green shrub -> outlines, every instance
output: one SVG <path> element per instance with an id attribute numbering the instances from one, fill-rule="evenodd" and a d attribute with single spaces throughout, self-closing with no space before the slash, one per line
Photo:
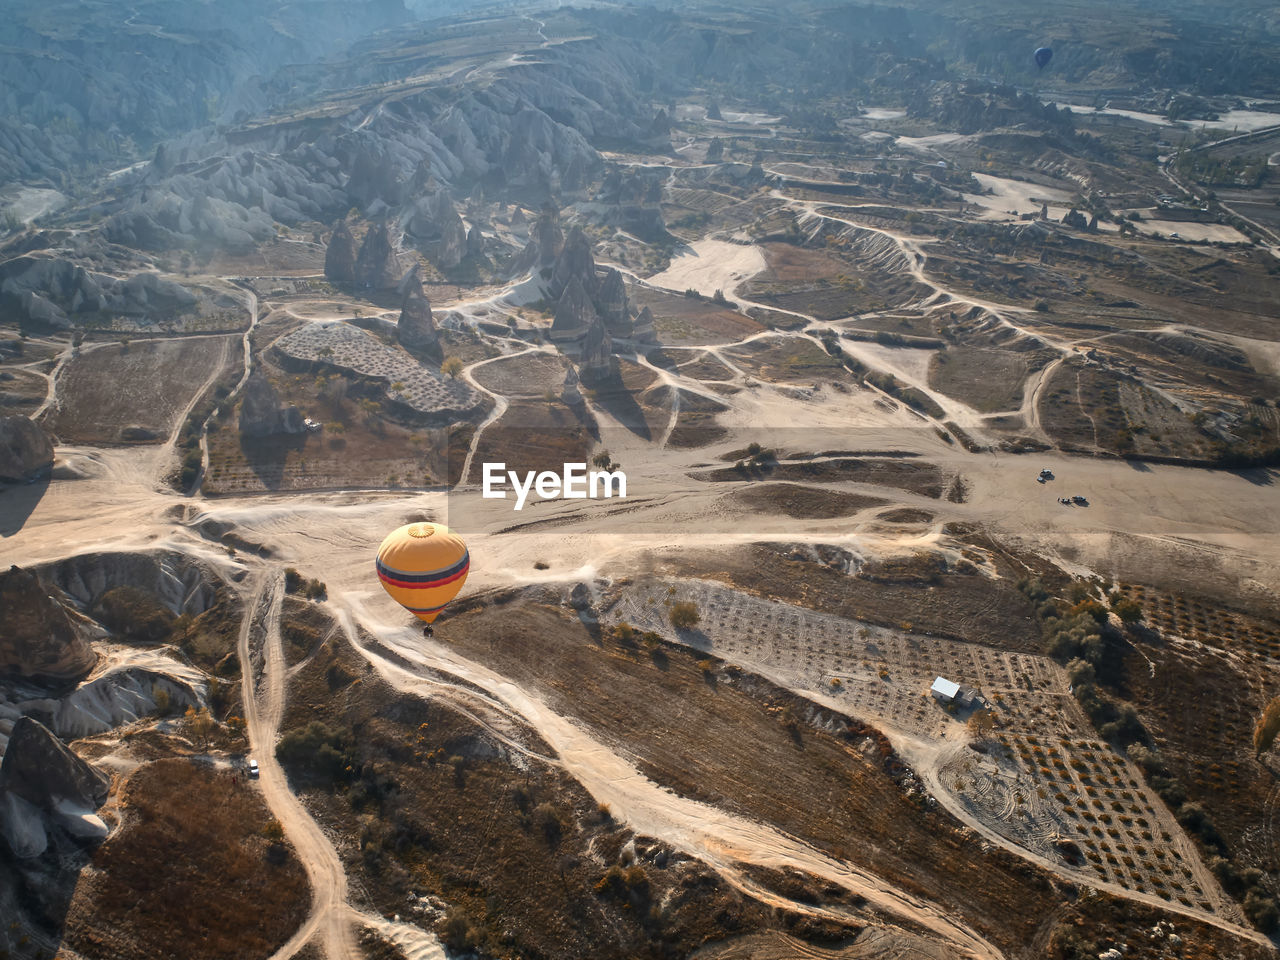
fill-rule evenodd
<path id="1" fill-rule="evenodd" d="M 676 630 L 692 630 L 700 621 L 700 614 L 695 603 L 688 601 L 681 601 L 672 605 L 669 615 L 670 622 Z"/>
<path id="2" fill-rule="evenodd" d="M 293 775 L 323 782 L 336 783 L 351 779 L 353 763 L 352 745 L 347 734 L 318 721 L 312 721 L 304 727 L 295 728 L 285 733 L 276 747 L 277 760 Z"/>

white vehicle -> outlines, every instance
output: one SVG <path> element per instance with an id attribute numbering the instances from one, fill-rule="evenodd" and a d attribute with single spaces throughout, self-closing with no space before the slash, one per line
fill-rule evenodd
<path id="1" fill-rule="evenodd" d="M 259 766 L 256 760 L 249 758 L 247 762 L 247 767 L 249 778 L 258 778 L 259 774 Z"/>

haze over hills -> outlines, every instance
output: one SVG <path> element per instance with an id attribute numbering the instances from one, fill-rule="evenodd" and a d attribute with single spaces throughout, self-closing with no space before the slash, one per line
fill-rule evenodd
<path id="1" fill-rule="evenodd" d="M 844 3 L 507 6 L 396 1 L 231 3 L 20 2 L 0 27 L 0 910 L 0 957 L 396 957 L 1267 958 L 1277 949 L 1280 807 L 1280 557 L 1274 484 L 1280 459 L 1280 105 L 1275 10 L 1260 3 Z M 419 520 L 446 524 L 466 541 L 466 584 L 430 632 L 382 591 L 373 559 L 386 533 Z M 606 497 L 558 497 L 575 462 L 626 479 Z M 495 472 L 512 496 L 486 496 Z"/>

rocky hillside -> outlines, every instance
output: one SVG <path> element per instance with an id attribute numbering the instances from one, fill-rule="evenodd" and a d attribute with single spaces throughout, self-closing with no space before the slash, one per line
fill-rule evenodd
<path id="1" fill-rule="evenodd" d="M 113 161 L 128 162 L 160 141 L 210 122 L 229 122 L 263 108 L 275 94 L 264 80 L 284 64 L 314 61 L 373 31 L 403 22 L 408 16 L 401 0 L 233 0 L 217 3 L 124 2 L 117 0 L 88 4 L 67 0 L 40 3 L 19 0 L 6 6 L 0 36 L 5 55 L 0 86 L 0 182 L 43 178 L 65 187 L 76 173 Z"/>
<path id="2" fill-rule="evenodd" d="M 0 608 L 4 609 L 5 628 L 0 640 L 0 672 L 14 672 L 21 676 L 57 679 L 76 679 L 88 673 L 96 661 L 96 656 L 85 635 L 84 629 L 70 616 L 65 607 L 49 595 L 47 588 L 33 573 L 14 566 L 0 576 Z"/>

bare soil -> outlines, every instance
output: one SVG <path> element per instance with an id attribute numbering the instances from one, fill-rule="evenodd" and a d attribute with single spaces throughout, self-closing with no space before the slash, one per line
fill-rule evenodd
<path id="1" fill-rule="evenodd" d="M 45 425 L 66 443 L 116 443 L 129 440 L 122 432 L 133 425 L 146 431 L 144 442 L 160 443 L 167 439 L 175 420 L 199 387 L 230 358 L 230 337 L 203 337 L 185 340 L 135 341 L 126 348 L 115 343 L 93 348 L 67 364 L 58 380 L 58 403 L 45 415 Z"/>

